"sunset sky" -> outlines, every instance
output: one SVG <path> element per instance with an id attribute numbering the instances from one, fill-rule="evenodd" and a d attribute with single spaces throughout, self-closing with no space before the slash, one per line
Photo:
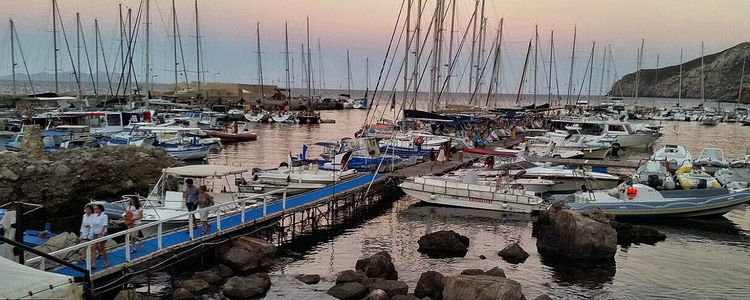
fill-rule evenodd
<path id="1" fill-rule="evenodd" d="M 660 66 L 678 64 L 680 48 L 685 50 L 685 61 L 700 55 L 700 42 L 705 41 L 706 54 L 719 51 L 750 39 L 749 1 L 725 0 L 624 0 L 486 0 L 486 13 L 489 39 L 493 39 L 500 16 L 505 18 L 502 61 L 503 91 L 510 91 L 517 87 L 528 42 L 533 36 L 535 24 L 539 26 L 540 40 L 539 82 L 546 82 L 546 75 L 540 74 L 549 67 L 548 59 L 550 30 L 555 30 L 556 64 L 561 90 L 566 90 L 570 62 L 573 26 L 578 27 L 578 42 L 576 52 L 575 82 L 580 82 L 587 62 L 592 40 L 597 43 L 594 68 L 601 68 L 602 46 L 611 45 L 618 75 L 634 71 L 640 39 L 645 39 L 643 68 L 653 68 L 656 64 L 656 55 L 660 54 Z M 346 88 L 346 49 L 350 50 L 354 89 L 363 89 L 365 85 L 365 57 L 370 58 L 371 87 L 375 82 L 403 0 L 281 0 L 271 1 L 249 0 L 198 0 L 206 80 L 257 83 L 256 25 L 259 21 L 263 56 L 263 74 L 266 83 L 284 85 L 284 22 L 289 21 L 290 50 L 295 66 L 296 87 L 300 85 L 300 44 L 305 42 L 305 18 L 309 16 L 315 79 L 319 81 L 317 38 L 321 43 L 326 88 Z M 0 71 L 0 75 L 10 74 L 10 59 L 8 19 L 14 20 L 31 73 L 52 72 L 51 0 L 0 0 Z M 118 2 L 137 11 L 140 0 L 58 0 L 69 44 L 75 57 L 75 13 L 80 12 L 87 44 L 93 62 L 93 18 L 99 18 L 106 56 L 110 66 L 116 54 L 119 37 L 117 33 Z M 151 0 L 152 44 L 152 68 L 158 82 L 174 81 L 173 66 L 171 0 Z M 189 80 L 195 80 L 194 0 L 175 0 Z M 457 0 L 457 38 L 462 35 L 473 9 L 474 0 Z M 63 38 L 58 38 L 61 69 L 70 73 L 71 64 Z M 143 71 L 143 41 L 139 39 L 135 53 L 138 73 Z M 435 0 L 429 0 L 422 19 L 424 32 L 434 10 Z M 600 70 L 595 70 L 593 82 L 597 93 Z M 470 44 L 468 40 L 461 54 L 470 52 Z M 465 64 L 463 56 L 457 69 L 463 70 Z M 23 73 L 20 63 L 16 72 Z M 403 57 L 403 46 L 397 53 Z M 468 86 L 465 77 L 461 85 Z M 449 31 L 446 27 L 446 45 Z M 399 60 L 393 67 L 398 70 Z M 546 83 L 539 88 L 546 90 Z M 143 36 L 143 25 L 139 37 Z"/>

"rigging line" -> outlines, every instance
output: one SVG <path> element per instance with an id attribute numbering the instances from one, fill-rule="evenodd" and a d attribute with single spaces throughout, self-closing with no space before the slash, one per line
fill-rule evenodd
<path id="1" fill-rule="evenodd" d="M 89 55 L 85 38 L 85 34 L 82 34 L 81 37 L 83 43 L 84 51 L 86 58 L 86 59 L 92 82 L 92 86 L 96 88 L 96 83 L 94 79 L 93 69 L 91 67 L 91 61 Z"/>
<path id="2" fill-rule="evenodd" d="M 57 14 L 60 19 L 60 25 L 63 35 L 66 46 L 67 52 L 68 52 L 72 68 L 76 78 L 76 82 L 78 87 L 78 91 L 79 97 L 81 94 L 81 90 L 80 81 L 78 77 L 78 72 L 75 67 L 75 64 L 73 60 L 72 52 L 71 52 L 68 40 L 65 29 L 63 24 L 62 17 L 57 6 L 56 1 L 55 4 L 55 10 Z"/>
<path id="3" fill-rule="evenodd" d="M 472 15 L 472 16 L 467 23 L 466 29 L 461 40 L 457 49 L 454 57 L 451 64 L 450 64 L 448 72 L 451 73 L 457 63 L 466 40 L 470 26 L 471 26 L 472 21 L 476 16 L 476 10 Z M 447 84 L 447 77 L 444 81 L 442 86 L 438 94 L 438 99 L 436 100 L 437 104 L 435 105 L 439 105 L 442 93 L 445 91 Z M 456 92 L 458 92 L 461 82 L 468 68 L 468 63 L 464 69 L 460 77 L 458 82 Z"/>
<path id="4" fill-rule="evenodd" d="M 29 81 L 29 84 L 32 91 L 32 94 L 36 94 L 28 67 L 27 62 L 24 55 L 20 40 L 19 39 L 14 25 L 13 30 L 15 39 L 18 46 L 19 52 L 21 57 L 27 74 L 26 74 Z"/>
<path id="5" fill-rule="evenodd" d="M 433 28 L 433 24 L 435 23 L 435 19 L 437 18 L 437 14 L 433 14 L 433 17 L 430 19 L 428 27 L 421 44 L 422 45 L 421 49 L 416 49 L 420 52 L 417 55 L 415 64 L 419 64 L 418 63 L 421 59 L 425 48 L 427 48 L 427 41 Z M 425 62 L 425 67 L 422 71 L 422 75 L 419 77 L 419 81 L 415 84 L 415 88 L 414 98 L 411 103 L 415 104 L 417 101 L 418 91 L 422 81 L 424 77 L 424 73 L 430 60 L 430 54 L 427 58 Z M 418 14 L 421 16 L 426 8 L 426 5 L 422 7 L 422 11 Z M 431 55 L 435 47 L 432 47 L 433 49 L 429 50 Z M 421 25 L 420 28 L 421 31 Z"/>
<path id="6" fill-rule="evenodd" d="M 472 93 L 470 97 L 469 104 L 470 106 L 473 102 L 474 96 L 479 93 L 479 87 L 481 83 L 480 77 L 481 79 L 483 76 L 488 63 L 491 57 L 492 56 L 488 55 L 483 65 L 475 86 Z M 491 46 L 490 50 L 492 51 L 496 49 L 495 48 L 497 44 L 497 40 L 495 40 Z M 489 96 L 489 91 L 488 93 L 488 98 Z"/>
<path id="7" fill-rule="evenodd" d="M 386 52 L 381 68 L 375 88 L 373 92 L 373 99 L 377 99 L 375 97 L 382 78 L 383 72 L 391 50 L 391 48 L 395 34 L 398 28 L 398 24 L 401 18 L 406 0 L 402 0 L 402 2 L 396 22 L 393 29 L 389 44 L 387 48 Z M 363 127 L 367 124 L 367 120 L 370 113 L 371 109 L 368 108 Z"/>
<path id="8" fill-rule="evenodd" d="M 585 82 L 586 82 L 586 78 L 589 72 L 589 68 L 592 61 L 591 55 L 590 54 L 586 65 L 586 69 L 583 76 L 583 80 L 582 80 L 576 100 L 579 101 L 582 94 L 582 90 Z"/>
<path id="9" fill-rule="evenodd" d="M 98 40 L 101 44 L 101 47 L 100 47 L 104 65 L 105 67 L 105 74 L 106 74 L 109 87 L 109 95 L 105 96 L 105 101 L 110 96 L 114 96 L 112 88 L 112 83 L 108 65 L 107 64 L 104 48 L 103 42 L 101 36 L 98 26 L 97 25 L 96 31 L 97 37 L 98 35 Z M 95 20 L 98 25 L 98 21 Z"/>

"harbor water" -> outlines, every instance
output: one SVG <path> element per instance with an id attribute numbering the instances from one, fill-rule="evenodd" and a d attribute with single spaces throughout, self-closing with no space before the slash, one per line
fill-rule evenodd
<path id="1" fill-rule="evenodd" d="M 648 224 L 667 234 L 667 240 L 654 245 L 635 245 L 617 250 L 616 265 L 583 268 L 560 265 L 542 260 L 536 250 L 536 241 L 532 234 L 533 216 L 424 205 L 405 195 L 388 208 L 356 226 L 332 238 L 321 238 L 317 243 L 291 250 L 302 254 L 293 258 L 279 258 L 273 272 L 274 284 L 267 298 L 331 299 L 325 292 L 338 272 L 354 268 L 356 260 L 383 250 L 390 252 L 399 275 L 413 290 L 422 272 L 433 270 L 448 275 L 459 274 L 463 269 L 502 267 L 508 277 L 521 283 L 528 299 L 546 293 L 556 299 L 750 299 L 750 216 L 750 208 L 743 206 L 720 218 L 675 220 Z M 209 158 L 210 163 L 242 165 L 248 167 L 272 168 L 300 151 L 303 143 L 311 147 L 310 156 L 320 152 L 312 145 L 318 141 L 332 141 L 345 136 L 350 136 L 363 125 L 366 112 L 361 110 L 323 111 L 323 117 L 335 119 L 337 123 L 310 126 L 279 124 L 256 125 L 253 129 L 258 135 L 258 141 L 227 145 L 225 149 Z M 696 122 L 663 122 L 662 136 L 655 147 L 668 143 L 683 143 L 696 158 L 704 147 L 721 147 L 727 160 L 740 159 L 750 148 L 750 130 L 739 123 L 722 123 L 712 127 L 703 126 Z M 417 241 L 422 234 L 442 229 L 453 230 L 472 239 L 465 258 L 432 259 L 417 253 Z M 532 255 L 525 263 L 514 265 L 506 263 L 496 253 L 508 244 L 516 241 Z M 330 282 L 317 288 L 305 287 L 295 280 L 288 280 L 289 275 L 302 274 L 319 274 Z M 622 153 L 623 159 L 644 159 L 650 156 L 651 150 L 628 150 Z"/>

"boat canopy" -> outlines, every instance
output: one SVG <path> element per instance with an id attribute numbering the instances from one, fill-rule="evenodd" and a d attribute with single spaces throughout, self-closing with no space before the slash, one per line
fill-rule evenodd
<path id="1" fill-rule="evenodd" d="M 83 298 L 81 286 L 74 282 L 73 277 L 39 270 L 28 266 L 22 265 L 2 257 L 0 257 L 0 270 L 2 270 L 4 277 L 10 280 L 0 280 L 0 298 L 7 299 L 33 298 L 38 299 L 42 298 L 47 299 L 79 299 Z"/>
<path id="2" fill-rule="evenodd" d="M 208 177 L 221 177 L 229 175 L 241 174 L 249 171 L 246 168 L 220 165 L 188 165 L 190 166 L 175 167 L 163 169 L 163 174 L 168 176 L 181 177 L 203 178 Z"/>

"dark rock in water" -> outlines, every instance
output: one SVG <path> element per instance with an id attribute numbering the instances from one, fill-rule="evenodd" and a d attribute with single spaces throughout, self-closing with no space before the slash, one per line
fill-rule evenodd
<path id="1" fill-rule="evenodd" d="M 341 283 L 335 285 L 328 290 L 326 293 L 338 299 L 347 300 L 357 300 L 362 298 L 368 294 L 368 288 L 361 284 L 356 282 L 347 282 Z"/>
<path id="2" fill-rule="evenodd" d="M 260 270 L 267 268 L 273 264 L 273 260 L 276 249 L 273 245 L 262 240 L 248 237 L 241 237 L 233 240 L 231 244 L 231 248 L 223 254 L 222 258 L 230 267 L 236 271 L 243 273 Z"/>
<path id="3" fill-rule="evenodd" d="M 189 291 L 183 288 L 179 288 L 174 291 L 172 298 L 174 300 L 184 300 L 195 299 L 195 296 Z"/>
<path id="4" fill-rule="evenodd" d="M 209 271 L 203 271 L 197 272 L 193 274 L 192 279 L 200 279 L 205 281 L 206 282 L 210 285 L 214 284 L 220 281 L 221 281 L 222 277 L 212 270 L 207 270 Z"/>
<path id="5" fill-rule="evenodd" d="M 223 264 L 219 264 L 212 268 L 213 272 L 220 276 L 223 279 L 231 277 L 233 274 L 233 272 L 231 268 Z"/>
<path id="6" fill-rule="evenodd" d="M 380 278 L 392 280 L 398 280 L 398 273 L 395 269 L 392 259 L 389 253 L 385 251 L 381 251 L 367 258 L 361 259 L 356 262 L 356 270 L 364 272 L 368 278 Z"/>
<path id="7" fill-rule="evenodd" d="M 420 300 L 422 299 L 418 297 L 413 294 L 408 294 L 404 295 L 397 295 L 392 297 L 391 300 Z"/>
<path id="8" fill-rule="evenodd" d="M 258 273 L 247 276 L 237 276 L 229 278 L 225 284 L 223 285 L 222 292 L 224 296 L 230 299 L 248 299 L 261 297 L 267 292 L 271 285 L 270 277 L 265 273 Z"/>
<path id="9" fill-rule="evenodd" d="M 501 277 L 505 278 L 506 277 L 503 269 L 502 269 L 497 266 L 496 266 L 491 269 L 486 271 L 484 275 Z"/>
<path id="10" fill-rule="evenodd" d="M 464 257 L 467 253 L 470 242 L 468 237 L 463 236 L 451 230 L 447 231 L 443 230 L 427 234 L 419 238 L 418 242 L 419 246 L 418 251 L 434 258 L 455 257 Z"/>
<path id="11" fill-rule="evenodd" d="M 438 300 L 442 299 L 442 294 L 444 286 L 443 281 L 444 277 L 441 273 L 433 271 L 428 271 L 421 274 L 416 286 L 414 290 L 414 295 L 421 298 L 428 297 Z"/>
<path id="12" fill-rule="evenodd" d="M 513 264 L 523 263 L 529 256 L 529 254 L 516 242 L 507 246 L 501 250 L 498 254 L 501 257 L 506 261 Z"/>
<path id="13" fill-rule="evenodd" d="M 582 213 L 572 212 L 564 208 L 562 203 L 556 202 L 546 211 L 541 212 L 538 219 L 534 224 L 534 232 L 537 238 L 537 249 L 542 256 L 565 260 L 569 262 L 614 262 L 614 258 L 617 248 L 617 234 L 610 224 L 610 216 L 606 215 L 598 208 L 592 208 Z"/>
<path id="14" fill-rule="evenodd" d="M 611 220 L 610 224 L 617 232 L 617 243 L 626 247 L 632 244 L 638 244 L 643 243 L 651 245 L 655 245 L 656 243 L 666 239 L 666 235 L 652 228 L 644 226 L 617 222 Z"/>
<path id="15" fill-rule="evenodd" d="M 481 269 L 466 269 L 461 272 L 461 275 L 485 275 L 485 271 Z"/>
<path id="16" fill-rule="evenodd" d="M 181 287 L 192 293 L 197 293 L 202 291 L 210 287 L 209 283 L 202 279 L 191 279 L 183 281 L 180 285 L 180 287 Z"/>
<path id="17" fill-rule="evenodd" d="M 367 278 L 367 277 L 364 272 L 360 271 L 348 270 L 347 270 L 340 272 L 337 276 L 335 284 L 350 282 L 364 283 Z"/>
<path id="18" fill-rule="evenodd" d="M 479 255 L 479 258 L 483 260 L 486 259 L 486 256 L 482 255 Z"/>
<path id="19" fill-rule="evenodd" d="M 320 282 L 320 276 L 316 274 L 303 274 L 305 275 L 300 275 L 296 277 L 296 279 L 304 283 L 309 284 L 316 284 Z"/>
<path id="20" fill-rule="evenodd" d="M 393 280 L 382 280 L 377 279 L 373 280 L 369 280 L 366 285 L 370 290 L 374 290 L 379 289 L 384 291 L 391 297 L 398 295 L 406 295 L 408 292 L 408 286 L 405 282 L 401 281 Z"/>
<path id="21" fill-rule="evenodd" d="M 543 294 L 538 296 L 534 299 L 537 300 L 552 300 L 552 298 L 546 294 Z"/>
<path id="22" fill-rule="evenodd" d="M 444 281 L 445 285 L 443 292 L 443 300 L 465 300 L 469 299 L 482 300 L 507 299 L 507 300 L 520 299 L 525 299 L 521 286 L 518 282 L 506 278 L 494 276 L 480 275 L 471 276 L 465 275 L 460 275 L 456 276 L 447 276 Z"/>
<path id="23" fill-rule="evenodd" d="M 379 289 L 375 289 L 377 290 L 373 290 L 368 294 L 367 294 L 363 300 L 388 300 L 392 298 L 384 291 Z"/>

